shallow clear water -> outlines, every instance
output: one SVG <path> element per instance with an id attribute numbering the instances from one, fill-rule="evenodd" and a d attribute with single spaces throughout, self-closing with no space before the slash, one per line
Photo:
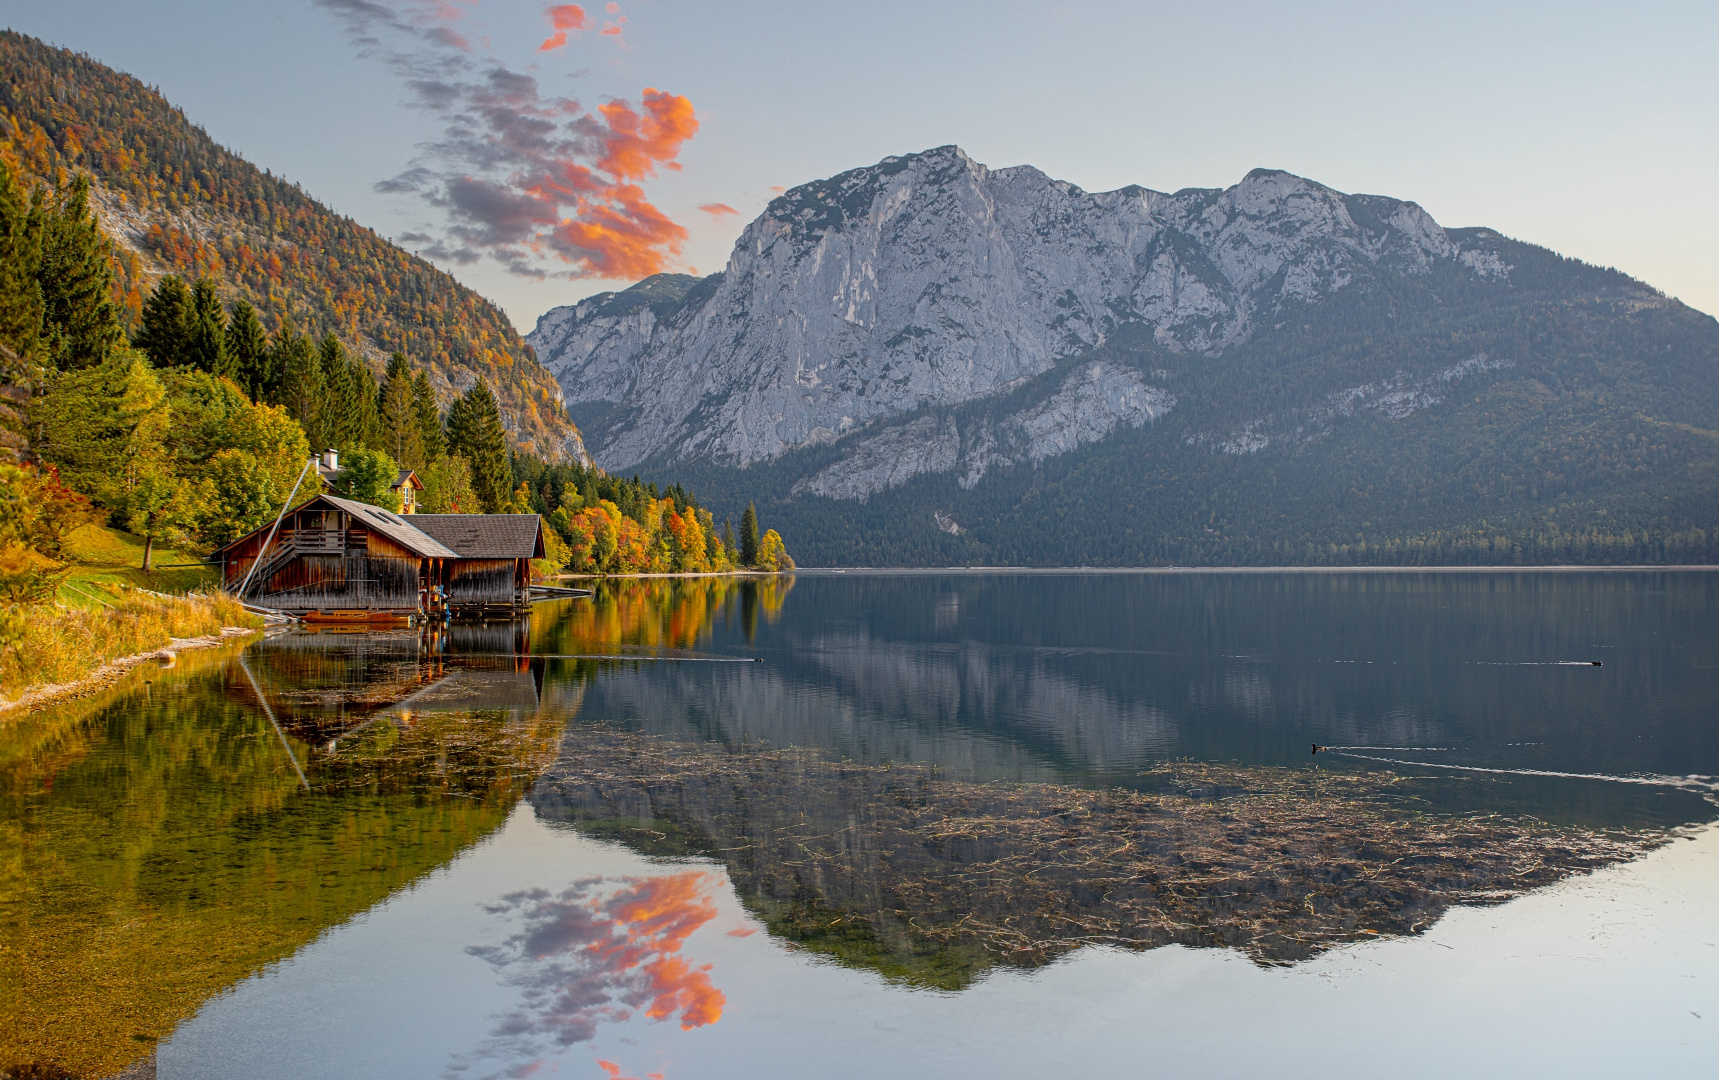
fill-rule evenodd
<path id="1" fill-rule="evenodd" d="M 1062 1072 L 1344 1075 L 1380 1065 L 1406 1075 L 1692 1073 L 1719 1048 L 1719 843 L 1711 777 L 1719 774 L 1719 575 L 1694 572 L 1379 574 L 801 574 L 794 582 L 613 582 L 592 599 L 541 604 L 529 622 L 416 634 L 275 636 L 239 653 L 199 658 L 4 732 L 7 955 L 4 1056 L 103 1077 L 140 1058 L 165 1077 L 669 1076 L 1028 1076 Z"/>

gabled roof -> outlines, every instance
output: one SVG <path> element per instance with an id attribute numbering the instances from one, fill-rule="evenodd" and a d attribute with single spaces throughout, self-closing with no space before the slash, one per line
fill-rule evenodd
<path id="1" fill-rule="evenodd" d="M 406 518 L 371 505 L 324 494 L 311 501 L 322 500 L 350 513 L 357 519 L 420 556 L 438 558 L 458 558 L 459 553 L 417 526 Z"/>
<path id="2" fill-rule="evenodd" d="M 408 484 L 421 491 L 424 485 L 413 470 L 401 467 L 398 471 L 398 478 L 390 488 L 397 491 Z"/>
<path id="3" fill-rule="evenodd" d="M 540 558 L 545 556 L 541 518 L 535 514 L 414 514 L 411 520 L 416 527 L 457 552 L 461 558 L 499 559 Z"/>
<path id="4" fill-rule="evenodd" d="M 333 509 L 347 512 L 355 519 L 353 524 L 361 524 L 394 541 L 420 557 L 439 558 L 459 558 L 458 553 L 435 538 L 416 528 L 405 518 L 368 504 L 340 498 L 325 493 L 316 496 L 296 508 L 294 512 L 321 509 Z M 214 556 L 255 537 L 267 535 L 274 525 L 274 521 L 216 550 Z"/>

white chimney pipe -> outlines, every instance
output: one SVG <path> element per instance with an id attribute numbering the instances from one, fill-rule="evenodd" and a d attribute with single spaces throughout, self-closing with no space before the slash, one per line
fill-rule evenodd
<path id="1" fill-rule="evenodd" d="M 330 448 L 325 451 L 325 458 L 326 468 L 331 471 L 338 471 L 339 467 L 338 462 L 338 452 L 334 449 Z"/>

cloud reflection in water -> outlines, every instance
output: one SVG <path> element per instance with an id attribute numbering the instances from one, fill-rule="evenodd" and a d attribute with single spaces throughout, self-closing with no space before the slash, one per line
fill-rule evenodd
<path id="1" fill-rule="evenodd" d="M 595 1038 L 600 1023 L 626 1021 L 639 1011 L 654 1022 L 677 1020 L 684 1031 L 719 1021 L 727 998 L 710 980 L 710 965 L 695 965 L 680 954 L 688 937 L 718 914 L 710 892 L 720 877 L 707 871 L 689 871 L 660 877 L 584 880 L 557 894 L 541 888 L 510 894 L 487 911 L 517 921 L 518 929 L 498 945 L 469 947 L 468 952 L 491 963 L 506 986 L 522 991 L 520 1007 L 497 1017 L 490 1035 L 471 1056 L 457 1058 L 448 1069 L 450 1076 L 463 1076 L 477 1069 L 479 1062 L 500 1060 L 514 1062 L 483 1074 L 487 1077 L 524 1077 L 536 1072 L 550 1055 Z M 611 1063 L 600 1063 L 606 1072 L 619 1077 L 621 1071 Z"/>

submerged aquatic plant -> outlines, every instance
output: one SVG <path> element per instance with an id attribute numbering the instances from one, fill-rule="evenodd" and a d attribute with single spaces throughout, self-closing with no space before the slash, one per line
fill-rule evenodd
<path id="1" fill-rule="evenodd" d="M 730 752 L 602 728 L 574 727 L 564 741 L 562 758 L 532 793 L 538 811 L 657 854 L 707 854 L 723 860 L 742 900 L 765 919 L 773 933 L 812 950 L 911 984 L 958 989 L 993 965 L 1038 966 L 1085 944 L 1229 946 L 1265 964 L 1299 961 L 1335 944 L 1371 936 L 1417 933 L 1455 904 L 1496 902 L 1585 870 L 1635 856 L 1663 840 L 1658 833 L 1598 833 L 1515 816 L 1434 814 L 1409 793 L 1397 774 L 1181 763 L 1161 766 L 1150 778 L 1161 790 L 1086 789 L 1054 784 L 950 781 L 931 768 L 832 761 L 804 750 Z"/>

